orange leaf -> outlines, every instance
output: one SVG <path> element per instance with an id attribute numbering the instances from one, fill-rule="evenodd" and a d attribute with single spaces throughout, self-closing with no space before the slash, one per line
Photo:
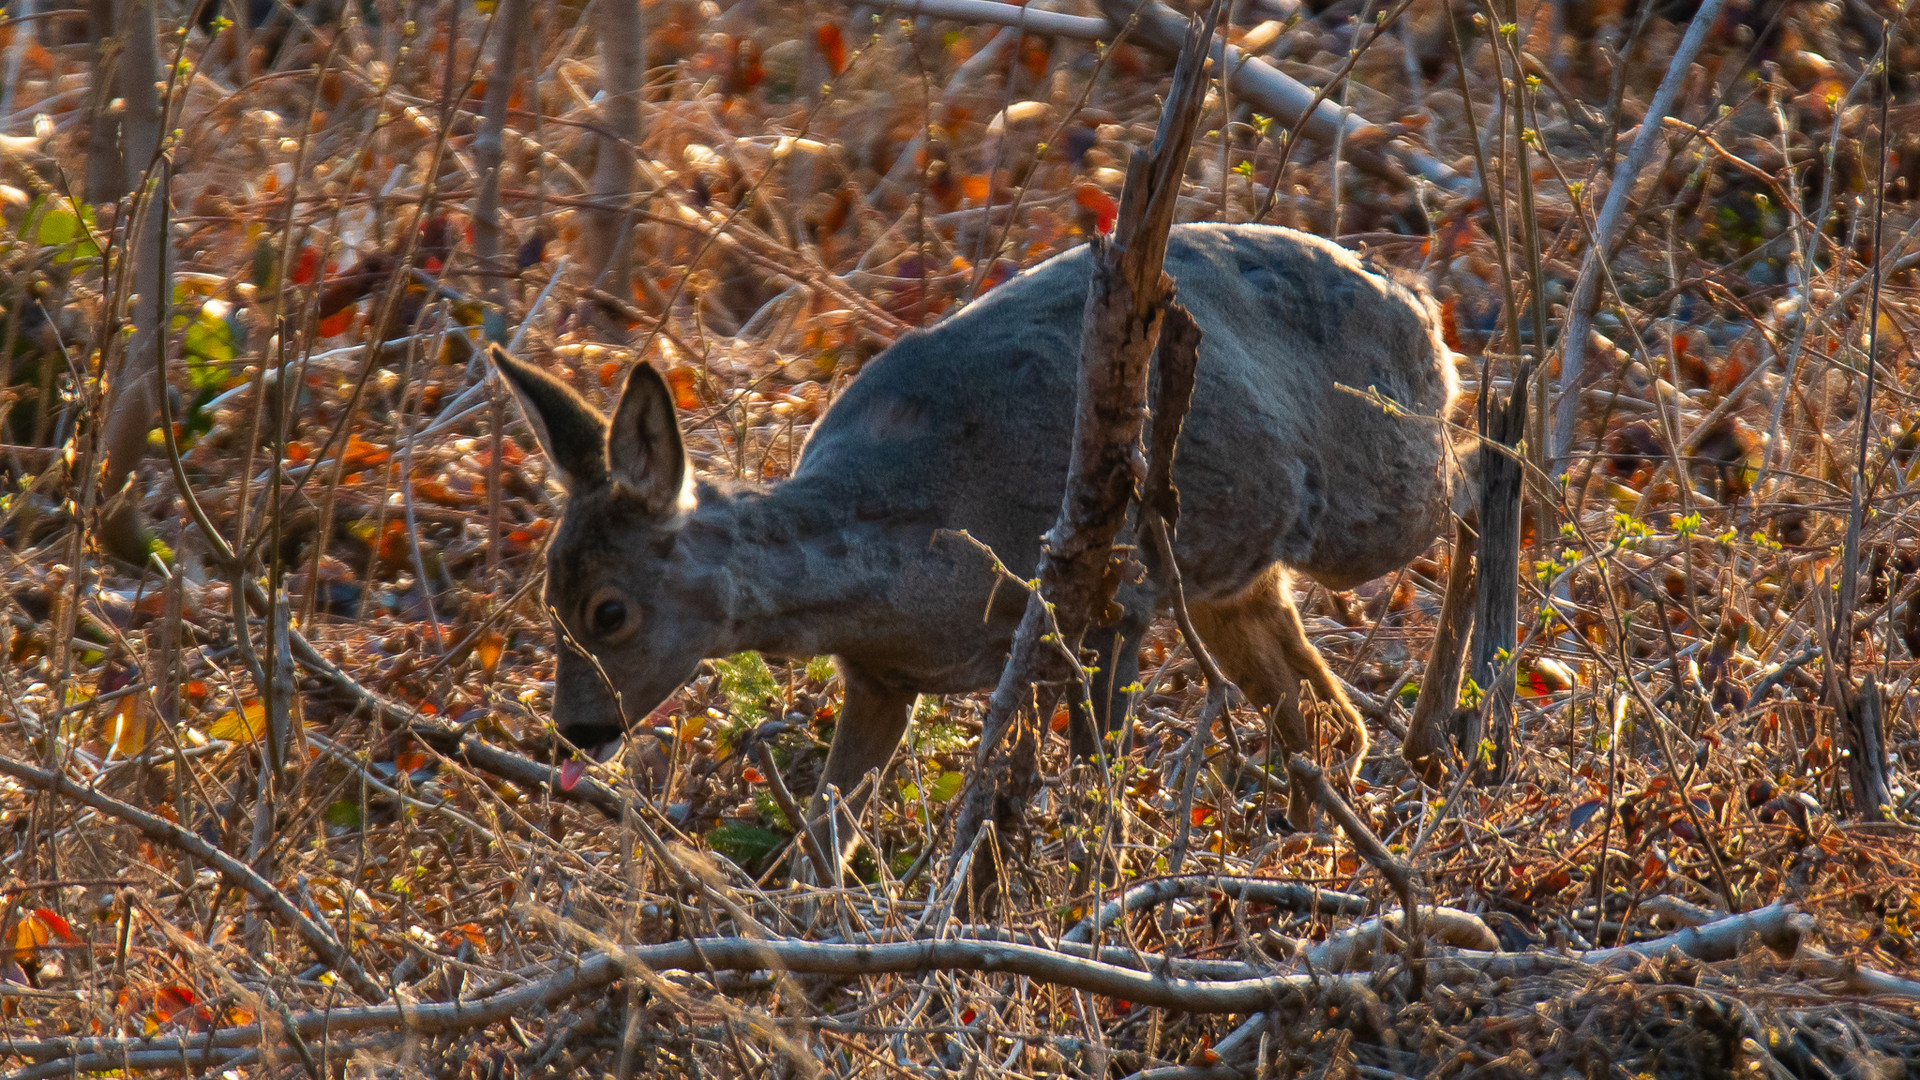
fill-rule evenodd
<path id="1" fill-rule="evenodd" d="M 355 435 L 350 434 L 345 451 L 345 466 L 348 471 L 357 471 L 374 464 L 385 462 L 390 456 L 386 450 Z"/>
<path id="2" fill-rule="evenodd" d="M 468 944 L 477 952 L 484 954 L 489 951 L 484 931 L 477 923 L 467 923 L 451 928 L 442 935 L 449 948 L 457 948 L 462 944 Z"/>
<path id="3" fill-rule="evenodd" d="M 482 635 L 475 647 L 475 654 L 479 660 L 483 671 L 490 674 L 495 670 L 502 655 L 505 638 L 499 632 L 489 631 Z"/>
<path id="4" fill-rule="evenodd" d="M 1051 42 L 1048 38 L 1028 36 L 1021 39 L 1021 58 L 1031 77 L 1036 80 L 1044 76 L 1050 56 Z"/>
<path id="5" fill-rule="evenodd" d="M 1068 707 L 1064 704 L 1057 706 L 1049 725 L 1050 730 L 1056 732 L 1065 730 L 1070 722 L 1071 713 Z"/>
<path id="6" fill-rule="evenodd" d="M 1455 301 L 1451 297 L 1441 304 L 1440 310 L 1443 338 L 1450 348 L 1456 351 L 1463 351 L 1464 347 L 1459 334 L 1455 310 Z"/>
<path id="7" fill-rule="evenodd" d="M 477 505 L 485 500 L 479 493 L 458 490 L 437 479 L 418 479 L 413 482 L 414 491 L 417 497 L 439 505 L 455 507 Z"/>
<path id="8" fill-rule="evenodd" d="M 744 780 L 751 784 L 765 783 L 765 777 L 761 774 L 757 768 L 749 766 L 744 769 L 742 775 Z"/>
<path id="9" fill-rule="evenodd" d="M 17 924 L 14 930 L 14 957 L 17 962 L 26 963 L 34 960 L 38 949 L 50 943 L 51 937 L 48 927 L 34 916 L 28 915 Z"/>
<path id="10" fill-rule="evenodd" d="M 666 379 L 673 392 L 676 408 L 683 410 L 694 410 L 700 408 L 701 400 L 698 391 L 695 372 L 692 368 L 684 365 L 669 369 L 666 375 Z"/>
<path id="11" fill-rule="evenodd" d="M 120 759 L 130 758 L 139 754 L 146 744 L 147 730 L 146 719 L 141 708 L 141 699 L 139 695 L 130 695 L 119 702 L 108 724 L 108 733 L 114 757 Z"/>
<path id="12" fill-rule="evenodd" d="M 983 175 L 969 175 L 961 178 L 960 183 L 961 192 L 964 197 L 978 203 L 984 203 L 989 195 L 990 187 L 989 178 Z"/>
<path id="13" fill-rule="evenodd" d="M 381 558 L 393 562 L 398 562 L 406 557 L 410 549 L 406 527 L 403 522 L 396 520 L 388 522 L 378 546 L 378 552 Z"/>

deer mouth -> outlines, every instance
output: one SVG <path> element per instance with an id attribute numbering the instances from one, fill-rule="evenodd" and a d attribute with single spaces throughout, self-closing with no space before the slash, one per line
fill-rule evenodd
<path id="1" fill-rule="evenodd" d="M 591 725 L 565 731 L 563 735 L 581 754 L 600 764 L 608 763 L 619 751 L 624 737 L 624 729 L 611 725 Z"/>

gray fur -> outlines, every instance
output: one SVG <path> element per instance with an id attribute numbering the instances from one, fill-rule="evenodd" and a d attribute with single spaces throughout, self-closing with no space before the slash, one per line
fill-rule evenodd
<path id="1" fill-rule="evenodd" d="M 833 654 L 849 688 L 825 779 L 846 789 L 892 754 L 914 695 L 989 689 L 1001 670 L 1024 599 L 1017 589 L 999 588 L 982 554 L 944 531 L 966 530 L 1022 575 L 1036 567 L 1039 538 L 1058 514 L 1067 466 L 1089 253 L 1080 247 L 1028 270 L 936 327 L 904 336 L 853 380 L 816 427 L 790 480 L 769 486 L 697 484 L 691 499 L 665 511 L 615 481 L 575 486 L 549 552 L 548 599 L 572 642 L 560 660 L 555 713 L 563 735 L 598 744 L 649 713 L 708 659 L 747 649 L 791 657 Z M 1458 387 L 1430 300 L 1410 288 L 1365 270 L 1344 248 L 1286 229 L 1244 225 L 1176 226 L 1165 265 L 1203 332 L 1196 390 L 1174 471 L 1184 507 L 1177 550 L 1189 599 L 1228 642 L 1237 681 L 1272 686 L 1257 703 L 1297 717 L 1300 679 L 1357 725 L 1358 718 L 1299 630 L 1285 589 L 1285 568 L 1342 589 L 1394 570 L 1424 550 L 1445 523 L 1454 472 L 1441 424 Z M 1121 625 L 1093 633 L 1115 686 L 1128 684 L 1139 634 L 1164 601 L 1159 581 L 1123 588 Z M 589 606 L 613 589 L 639 620 L 606 646 L 588 634 Z M 1396 417 L 1336 384 L 1378 392 L 1417 417 Z M 590 420 L 547 418 L 536 430 L 586 430 Z M 521 392 L 522 404 L 550 408 L 557 395 Z M 1308 728 L 1281 723 L 1291 749 Z"/>

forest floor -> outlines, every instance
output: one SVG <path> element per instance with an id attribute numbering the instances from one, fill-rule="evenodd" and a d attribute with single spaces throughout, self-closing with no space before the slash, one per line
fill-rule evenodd
<path id="1" fill-rule="evenodd" d="M 1229 713 L 1184 798 L 1179 765 L 1207 695 L 1171 623 L 1146 642 L 1132 756 L 1097 774 L 1054 739 L 994 924 L 1044 950 L 1103 939 L 1077 982 L 971 955 L 878 975 L 800 946 L 966 935 L 945 851 L 985 697 L 926 698 L 867 815 L 862 888 L 794 886 L 786 793 L 813 790 L 841 695 L 826 658 L 715 660 L 607 766 L 551 771 L 554 640 L 540 590 L 545 544 L 565 502 L 515 407 L 465 340 L 493 333 L 608 408 L 631 362 L 663 370 L 702 475 L 777 482 L 837 394 L 885 344 L 1111 224 L 1129 152 L 1151 138 L 1171 59 L 1145 46 L 813 1 L 647 2 L 639 199 L 621 209 L 632 265 L 588 280 L 610 218 L 590 197 L 604 139 L 599 38 L 581 5 L 539 0 L 506 123 L 501 258 L 477 262 L 472 221 L 495 6 L 383 0 L 352 19 L 255 34 L 244 62 L 232 27 L 174 35 L 177 4 L 159 4 L 170 107 L 171 405 L 188 506 L 160 435 L 132 490 L 156 536 L 144 565 L 103 550 L 90 456 L 101 438 L 100 332 L 125 320 L 127 203 L 86 201 L 96 57 L 75 12 L 0 14 L 6 445 L 0 447 L 0 1062 L 17 1078 L 112 1070 L 497 1077 L 542 1074 L 1246 1077 L 1903 1076 L 1920 1057 L 1920 739 L 1911 689 L 1920 668 L 1920 28 L 1882 0 L 1740 5 L 1714 23 L 1626 203 L 1615 251 L 1592 259 L 1591 228 L 1685 29 L 1686 6 L 1338 1 L 1316 13 L 1281 0 L 1234 5 L 1231 40 L 1369 121 L 1336 144 L 1285 140 L 1289 123 L 1216 91 L 1195 148 L 1181 219 L 1267 221 L 1331 237 L 1432 290 L 1461 363 L 1461 425 L 1532 340 L 1534 283 L 1559 329 L 1583 266 L 1605 267 L 1564 483 L 1529 488 L 1513 780 L 1426 789 L 1398 756 L 1451 560 L 1444 541 L 1401 572 L 1345 593 L 1301 583 L 1307 631 L 1376 720 L 1351 805 L 1439 909 L 1424 985 L 1408 978 L 1392 886 L 1332 824 L 1294 832 L 1260 768 L 1261 718 Z M 1889 806 L 1864 806 L 1829 689 L 1872 676 L 1883 686 Z M 1166 977 L 1281 979 L 1233 1009 L 1105 990 L 1137 949 Z M 769 938 L 790 974 L 705 972 L 675 942 Z M 1092 861 L 1167 895 L 1103 920 Z M 1355 166 L 1391 144 L 1427 155 L 1433 175 Z M 1749 921 L 1711 947 L 1680 931 L 1743 913 Z M 1842 605 L 1845 536 L 1859 517 L 1857 588 Z M 1069 0 L 1048 8 L 1094 23 L 1098 5 Z"/>

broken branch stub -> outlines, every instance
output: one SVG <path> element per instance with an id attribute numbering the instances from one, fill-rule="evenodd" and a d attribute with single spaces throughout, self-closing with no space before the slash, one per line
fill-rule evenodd
<path id="1" fill-rule="evenodd" d="M 1471 192 L 1473 184 L 1446 164 L 1396 138 L 1375 145 L 1379 129 L 1358 114 L 1339 105 L 1257 57 L 1209 36 L 1208 43 L 1214 64 L 1224 64 L 1231 94 L 1289 127 L 1299 125 L 1303 136 L 1330 147 L 1344 132 L 1345 158 L 1363 170 L 1402 188 L 1414 186 L 1414 177 L 1456 194 Z M 1101 9 L 1117 32 L 1132 23 L 1131 40 L 1166 55 L 1182 48 L 1182 19 L 1176 11 L 1158 0 L 1101 0 Z"/>

